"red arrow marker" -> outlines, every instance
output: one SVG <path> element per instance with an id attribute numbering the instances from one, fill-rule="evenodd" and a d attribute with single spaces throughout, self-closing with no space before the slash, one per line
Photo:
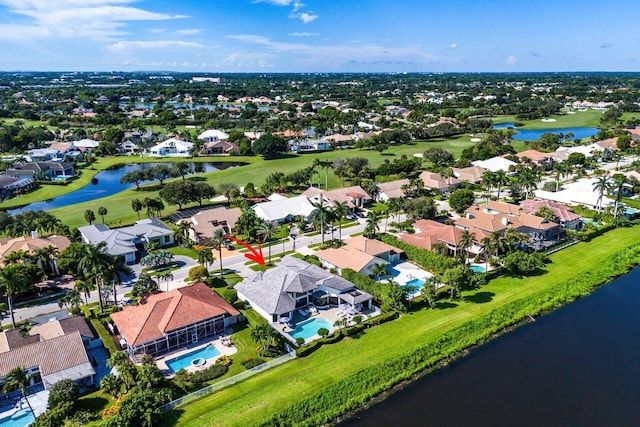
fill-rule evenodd
<path id="1" fill-rule="evenodd" d="M 233 236 L 229 235 L 224 237 L 231 240 L 232 240 L 242 245 L 248 249 L 251 253 L 245 254 L 245 257 L 261 265 L 265 265 L 265 261 L 262 252 L 261 244 L 258 238 L 258 251 L 245 242 Z"/>

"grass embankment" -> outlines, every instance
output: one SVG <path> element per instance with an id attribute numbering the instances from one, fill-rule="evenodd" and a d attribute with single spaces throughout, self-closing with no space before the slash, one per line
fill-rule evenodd
<path id="1" fill-rule="evenodd" d="M 639 242 L 640 227 L 614 230 L 588 243 L 582 243 L 549 256 L 552 261 L 544 275 L 525 278 L 502 277 L 477 290 L 463 292 L 462 299 L 455 301 L 440 301 L 435 309 L 424 309 L 402 316 L 397 320 L 370 329 L 356 338 L 346 338 L 339 344 L 324 347 L 305 358 L 295 360 L 193 403 L 167 416 L 164 420 L 164 425 L 204 426 L 209 425 L 234 426 L 258 425 L 299 402 L 319 399 L 318 393 L 337 396 L 341 382 L 372 367 L 387 366 L 387 362 L 399 363 L 403 357 L 419 349 L 435 347 L 445 353 L 422 354 L 418 364 L 407 363 L 407 368 L 423 369 L 463 348 L 483 341 L 496 331 L 521 320 L 524 316 L 555 307 L 578 296 L 588 293 L 592 286 L 603 283 L 614 275 L 623 273 L 627 266 L 615 263 L 607 258 Z M 389 386 L 409 374 L 395 372 L 390 379 L 381 376 L 379 381 L 367 382 L 367 388 L 355 387 L 343 406 L 333 407 L 329 403 L 333 398 L 323 401 L 332 408 L 341 411 L 352 409 L 364 401 L 358 390 L 368 396 Z M 468 339 L 451 342 L 448 333 L 462 326 Z M 570 285 L 579 279 L 582 287 L 575 289 Z M 634 259 L 626 261 L 635 263 L 640 260 L 636 251 Z M 295 423 L 303 423 L 305 418 L 299 418 Z"/>

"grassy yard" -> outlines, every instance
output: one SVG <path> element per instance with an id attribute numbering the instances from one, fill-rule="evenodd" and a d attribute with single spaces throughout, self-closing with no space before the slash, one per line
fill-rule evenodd
<path id="1" fill-rule="evenodd" d="M 464 292 L 461 299 L 454 301 L 440 301 L 435 309 L 424 309 L 405 315 L 394 321 L 369 329 L 356 339 L 348 338 L 337 344 L 326 346 L 305 358 L 295 360 L 186 406 L 164 418 L 164 425 L 209 426 L 245 426 L 256 425 L 295 402 L 321 390 L 339 380 L 366 368 L 430 343 L 446 332 L 509 302 L 525 298 L 543 290 L 551 289 L 584 270 L 586 266 L 597 266 L 598 262 L 608 255 L 637 242 L 640 237 L 640 227 L 615 230 L 588 243 L 580 243 L 570 248 L 551 255 L 552 263 L 548 265 L 546 274 L 535 277 L 522 278 L 500 277 L 480 289 Z"/>

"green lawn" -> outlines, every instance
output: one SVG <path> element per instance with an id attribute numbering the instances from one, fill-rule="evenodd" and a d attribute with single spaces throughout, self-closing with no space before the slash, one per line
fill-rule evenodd
<path id="1" fill-rule="evenodd" d="M 502 276 L 479 290 L 463 292 L 462 299 L 455 301 L 441 301 L 436 309 L 425 309 L 405 315 L 394 321 L 369 329 L 356 339 L 348 338 L 337 344 L 326 346 L 305 358 L 295 360 L 193 403 L 171 414 L 164 419 L 164 425 L 209 426 L 254 426 L 300 399 L 305 398 L 335 382 L 360 370 L 430 343 L 444 333 L 472 319 L 508 302 L 527 297 L 540 291 L 553 288 L 589 266 L 596 266 L 601 259 L 638 241 L 640 237 L 640 226 L 612 231 L 587 243 L 580 243 L 550 256 L 552 263 L 547 266 L 547 274 L 521 279 Z"/>

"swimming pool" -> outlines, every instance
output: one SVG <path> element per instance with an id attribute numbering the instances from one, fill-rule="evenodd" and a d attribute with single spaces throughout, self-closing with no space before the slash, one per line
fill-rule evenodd
<path id="1" fill-rule="evenodd" d="M 588 218 L 583 218 L 582 220 L 583 224 L 587 224 L 587 223 L 591 224 L 596 228 L 597 228 L 601 225 L 598 222 L 592 219 Z"/>
<path id="2" fill-rule="evenodd" d="M 414 287 L 417 291 L 421 290 L 425 283 L 425 281 L 421 279 L 417 278 L 413 278 L 405 283 L 403 286 L 410 286 Z"/>
<path id="3" fill-rule="evenodd" d="M 477 265 L 471 265 L 470 268 L 472 271 L 477 272 L 485 272 L 485 268 L 483 266 Z"/>
<path id="4" fill-rule="evenodd" d="M 321 328 L 325 328 L 330 331 L 332 327 L 331 323 L 328 320 L 319 318 L 314 318 L 298 323 L 294 329 L 288 332 L 294 339 L 302 338 L 306 340 L 314 336 L 318 335 L 318 330 Z"/>
<path id="5" fill-rule="evenodd" d="M 30 410 L 27 408 L 18 411 L 9 416 L 5 418 L 0 418 L 0 427 L 25 427 L 36 421 L 32 414 Z"/>
<path id="6" fill-rule="evenodd" d="M 209 343 L 209 345 L 174 358 L 166 360 L 167 365 L 174 373 L 181 369 L 193 366 L 192 361 L 198 359 L 202 359 L 206 360 L 211 359 L 221 354 L 219 350 L 213 345 Z"/>

